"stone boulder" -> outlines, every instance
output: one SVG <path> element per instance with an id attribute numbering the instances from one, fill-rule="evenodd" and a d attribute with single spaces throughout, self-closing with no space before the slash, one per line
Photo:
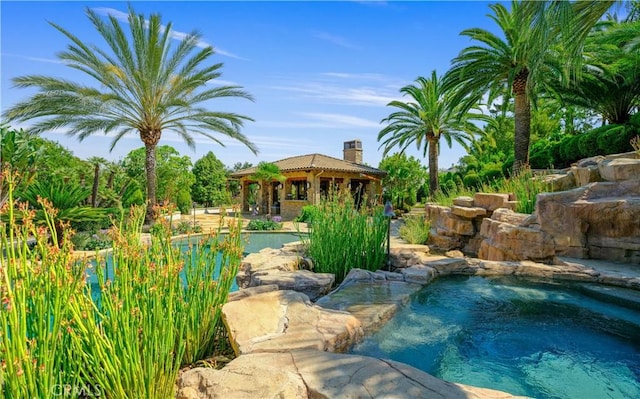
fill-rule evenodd
<path id="1" fill-rule="evenodd" d="M 249 254 L 243 259 L 236 277 L 236 282 L 241 289 L 253 286 L 251 281 L 254 273 L 259 272 L 264 272 L 276 270 L 283 271 L 290 271 L 297 270 L 300 259 L 300 255 L 289 252 L 285 254 L 281 249 L 265 248 L 256 253 Z"/>
<path id="2" fill-rule="evenodd" d="M 472 197 L 466 196 L 458 196 L 460 197 L 456 197 L 453 201 L 453 205 L 463 207 L 473 207 L 474 205 L 474 200 Z"/>
<path id="3" fill-rule="evenodd" d="M 284 246 L 280 249 L 265 248 L 257 253 L 250 254 L 243 259 L 238 273 L 236 277 L 236 282 L 241 289 L 252 287 L 275 284 L 282 290 L 292 290 L 305 293 L 312 301 L 329 292 L 335 281 L 335 275 L 328 273 L 315 273 L 299 269 L 303 247 L 299 241 Z"/>
<path id="4" fill-rule="evenodd" d="M 632 158 L 617 158 L 613 159 L 606 159 L 598 164 L 599 173 L 602 178 L 607 181 L 617 181 L 634 180 L 636 181 L 640 180 L 640 159 Z"/>
<path id="5" fill-rule="evenodd" d="M 483 208 L 489 211 L 493 211 L 499 208 L 506 208 L 505 203 L 512 200 L 509 194 L 495 193 L 476 193 L 474 196 L 474 206 L 477 207 Z"/>
<path id="6" fill-rule="evenodd" d="M 576 180 L 574 175 L 571 169 L 569 172 L 563 173 L 555 173 L 543 175 L 538 177 L 542 182 L 547 183 L 550 187 L 552 191 L 562 191 L 574 188 L 576 187 Z"/>
<path id="7" fill-rule="evenodd" d="M 322 308 L 312 304 L 306 295 L 297 292 L 280 290 L 249 295 L 241 300 L 226 303 L 223 307 L 223 320 L 229 332 L 231 343 L 237 355 L 258 352 L 279 352 L 307 348 L 323 351 L 344 351 L 364 335 L 360 321 L 349 313 Z"/>
<path id="8" fill-rule="evenodd" d="M 394 268 L 404 268 L 423 263 L 429 256 L 430 248 L 426 245 L 396 243 L 390 250 L 390 259 L 391 263 Z"/>
<path id="9" fill-rule="evenodd" d="M 640 264 L 640 190 L 640 184 L 637 179 L 618 182 L 596 182 L 583 187 L 563 192 L 539 194 L 536 205 L 536 213 L 540 229 L 550 236 L 555 245 L 556 254 L 578 258 L 606 259 Z"/>
<path id="10" fill-rule="evenodd" d="M 583 186 L 593 182 L 603 181 L 600 175 L 599 170 L 597 165 L 589 165 L 582 167 L 576 166 L 572 166 L 572 172 L 575 178 L 577 187 Z"/>
<path id="11" fill-rule="evenodd" d="M 535 228 L 520 226 L 528 219 L 529 215 L 516 213 L 505 209 L 495 211 L 491 218 L 483 219 L 480 233 L 483 238 L 478 254 L 479 258 L 488 260 L 501 261 L 511 261 L 530 260 L 538 262 L 552 262 L 555 255 L 554 243 L 549 235 L 543 231 Z"/>
<path id="12" fill-rule="evenodd" d="M 281 290 L 291 290 L 303 293 L 313 301 L 329 292 L 335 281 L 335 275 L 330 273 L 315 273 L 307 270 L 289 271 L 283 271 L 277 270 L 275 271 L 254 273 L 251 281 L 250 286 L 275 285 Z"/>
<path id="13" fill-rule="evenodd" d="M 222 370 L 198 368 L 190 370 L 182 374 L 178 381 L 178 399 L 232 398 L 237 399 L 264 398 L 318 399 L 323 398 L 401 398 L 464 399 L 468 398 L 485 399 L 504 399 L 516 397 L 508 393 L 443 381 L 410 366 L 393 361 L 355 355 L 348 355 L 308 350 L 301 350 L 288 353 L 260 353 L 242 356 L 232 361 Z"/>

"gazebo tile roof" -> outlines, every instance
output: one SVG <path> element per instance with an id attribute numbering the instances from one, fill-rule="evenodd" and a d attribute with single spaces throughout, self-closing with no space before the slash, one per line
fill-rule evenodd
<path id="1" fill-rule="evenodd" d="M 381 176 L 386 175 L 386 171 L 364 165 L 316 153 L 311 154 L 287 158 L 273 162 L 279 167 L 282 173 L 301 170 L 322 170 L 357 173 L 362 173 Z M 237 178 L 252 175 L 256 172 L 257 167 L 252 167 L 232 173 L 231 176 Z"/>

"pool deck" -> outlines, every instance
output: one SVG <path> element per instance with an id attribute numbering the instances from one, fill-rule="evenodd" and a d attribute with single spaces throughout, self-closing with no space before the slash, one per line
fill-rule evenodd
<path id="1" fill-rule="evenodd" d="M 580 259 L 564 257 L 558 257 L 561 261 L 573 264 L 578 264 L 595 270 L 601 274 L 604 275 L 621 278 L 640 278 L 640 265 L 628 263 L 620 263 L 603 260 L 587 259 Z"/>

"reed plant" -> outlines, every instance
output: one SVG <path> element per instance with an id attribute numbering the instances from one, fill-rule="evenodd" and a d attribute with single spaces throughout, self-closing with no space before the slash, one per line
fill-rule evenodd
<path id="1" fill-rule="evenodd" d="M 314 261 L 314 271 L 326 273 L 333 273 L 336 277 L 336 283 L 341 283 L 352 268 L 358 268 L 374 271 L 379 269 L 383 265 L 386 255 L 386 245 L 388 221 L 383 214 L 381 207 L 367 207 L 363 205 L 358 210 L 352 195 L 346 191 L 331 196 L 320 203 L 312 214 L 311 225 L 308 236 L 304 241 L 307 247 L 307 253 Z"/>
<path id="2" fill-rule="evenodd" d="M 427 241 L 429 236 L 430 222 L 424 215 L 406 215 L 402 218 L 403 222 L 398 231 L 400 237 L 411 244 L 425 244 Z"/>
<path id="3" fill-rule="evenodd" d="M 221 337 L 221 311 L 238 269 L 242 255 L 241 225 L 230 222 L 229 233 L 212 235 L 191 246 L 186 255 L 171 243 L 169 230 L 159 230 L 147 246 L 140 241 L 140 233 L 144 217 L 144 207 L 135 208 L 112 228 L 113 252 L 109 258 L 100 258 L 93 262 L 73 260 L 70 241 L 65 234 L 60 249 L 48 244 L 47 236 L 55 234 L 54 211 L 47 207 L 48 225 L 41 229 L 29 223 L 29 218 L 22 217 L 23 225 L 13 223 L 14 204 L 11 196 L 3 212 L 8 213 L 9 224 L 1 228 L 0 270 L 2 275 L 0 317 L 1 334 L 0 341 L 0 380 L 5 397 L 26 398 L 43 398 L 63 394 L 68 397 L 105 396 L 111 398 L 173 398 L 175 381 L 180 367 L 217 353 Z M 87 283 L 87 267 L 92 267 L 98 282 L 96 286 Z M 27 239 L 34 236 L 37 244 L 33 251 L 27 244 Z"/>
<path id="4" fill-rule="evenodd" d="M 0 210 L 0 234 L 0 390 L 5 398 L 50 398 L 57 388 L 65 384 L 81 386 L 80 373 L 82 366 L 76 359 L 75 354 L 69 350 L 72 341 L 68 331 L 72 324 L 71 302 L 83 292 L 84 272 L 71 257 L 70 241 L 66 239 L 61 240 L 63 244 L 60 248 L 49 244 L 50 236 L 53 242 L 58 242 L 54 218 L 56 214 L 47 200 L 39 202 L 45 211 L 44 225 L 38 227 L 34 223 L 35 214 L 22 205 L 17 209 L 13 197 L 16 179 L 15 175 L 5 170 L 0 172 L 0 184 L 4 184 L 7 189 L 6 201 Z M 28 242 L 36 242 L 33 249 Z M 17 218 L 21 218 L 21 224 L 16 223 Z"/>

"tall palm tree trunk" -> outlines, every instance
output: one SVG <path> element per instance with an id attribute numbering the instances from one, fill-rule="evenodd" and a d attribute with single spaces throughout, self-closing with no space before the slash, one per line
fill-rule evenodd
<path id="1" fill-rule="evenodd" d="M 145 218 L 145 224 L 151 223 L 154 219 L 153 209 L 157 202 L 156 199 L 156 144 L 145 144 L 145 166 L 146 172 L 147 194 L 147 208 Z"/>
<path id="2" fill-rule="evenodd" d="M 153 209 L 157 202 L 156 195 L 156 148 L 161 136 L 161 130 L 140 130 L 140 137 L 145 145 L 145 166 L 146 174 L 147 196 L 147 208 L 145 218 L 145 224 L 150 224 L 154 219 Z"/>
<path id="3" fill-rule="evenodd" d="M 430 198 L 433 199 L 435 194 L 439 187 L 438 174 L 438 139 L 434 136 L 428 136 L 427 138 L 429 147 L 428 151 L 429 177 L 429 190 Z"/>
<path id="4" fill-rule="evenodd" d="M 515 123 L 514 146 L 514 158 L 513 171 L 516 173 L 528 164 L 529 155 L 530 133 L 530 124 L 531 120 L 530 107 L 530 101 L 526 91 L 527 86 L 528 70 L 524 68 L 516 77 L 513 84 L 513 89 L 515 97 Z"/>
<path id="5" fill-rule="evenodd" d="M 264 181 L 263 184 L 263 188 L 264 186 L 267 191 L 267 214 L 270 220 L 271 216 L 272 196 L 271 189 L 272 189 L 270 181 Z"/>
<path id="6" fill-rule="evenodd" d="M 99 182 L 100 172 L 100 165 L 96 162 L 94 169 L 94 175 L 92 191 L 91 202 L 91 206 L 95 208 L 97 207 L 98 197 Z"/>

